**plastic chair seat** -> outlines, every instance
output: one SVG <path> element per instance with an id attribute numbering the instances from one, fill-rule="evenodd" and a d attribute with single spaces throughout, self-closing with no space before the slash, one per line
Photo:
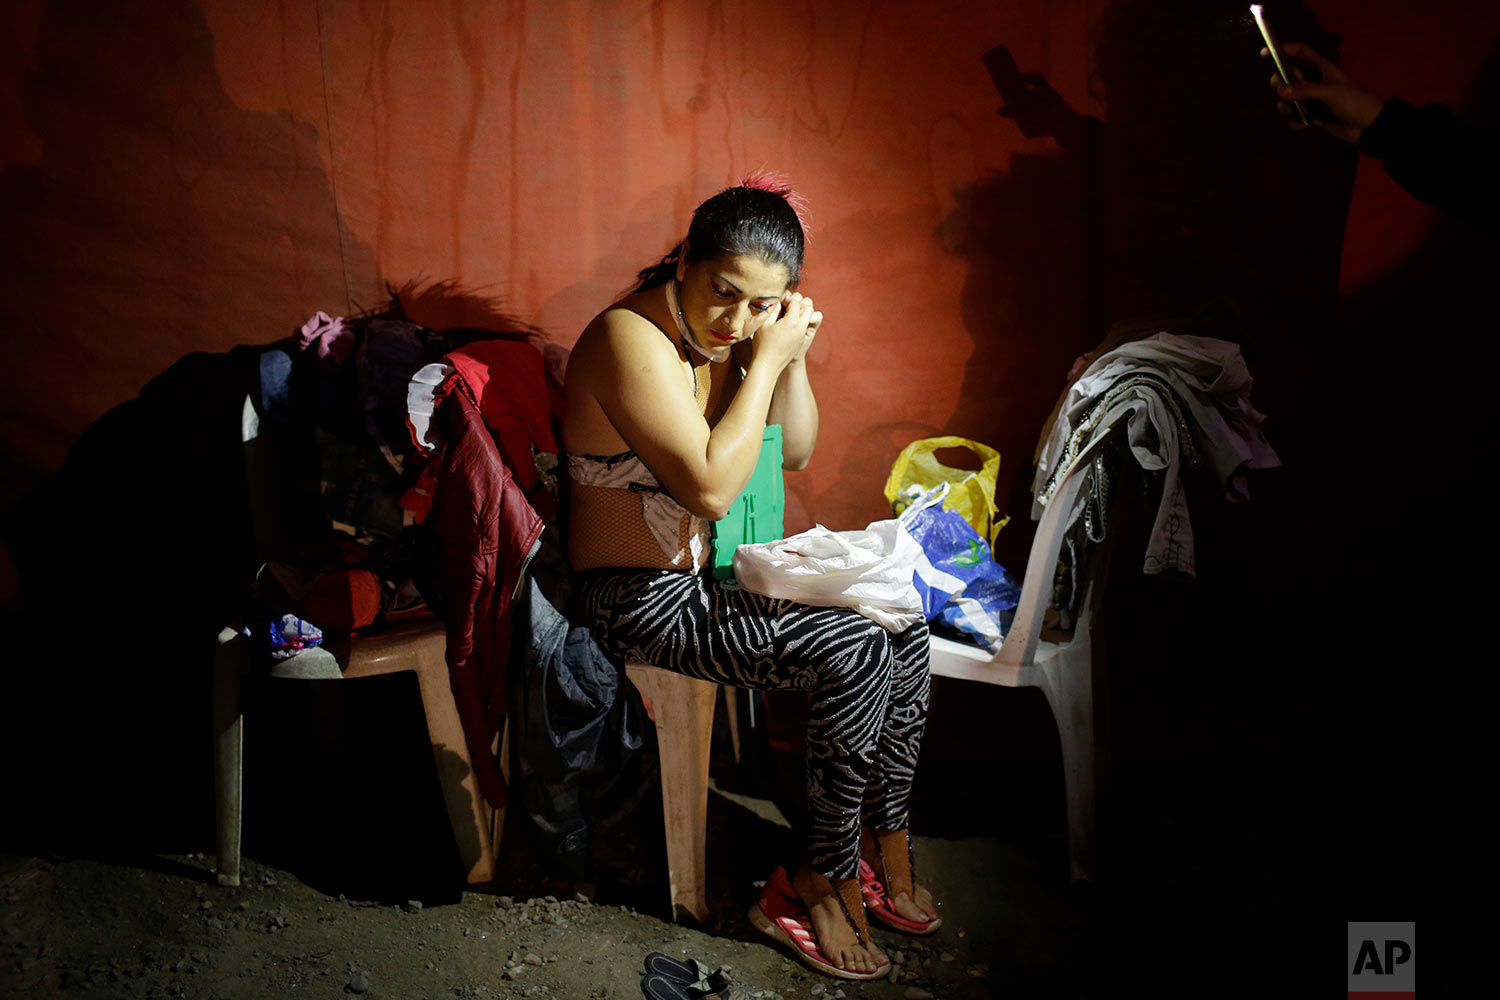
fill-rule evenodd
<path id="1" fill-rule="evenodd" d="M 410 670 L 416 672 L 431 744 L 447 814 L 470 885 L 493 880 L 505 810 L 493 810 L 480 794 L 449 683 L 444 625 L 434 617 L 399 623 L 382 633 L 352 639 L 342 665 L 344 681 Z M 215 662 L 214 693 L 216 815 L 219 884 L 229 886 L 239 885 L 243 792 L 243 679 L 252 666 L 238 631 L 228 628 L 221 631 Z"/>

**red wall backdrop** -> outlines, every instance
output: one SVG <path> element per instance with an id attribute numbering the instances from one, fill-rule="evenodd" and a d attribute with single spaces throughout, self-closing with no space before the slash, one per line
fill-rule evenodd
<path id="1" fill-rule="evenodd" d="M 814 228 L 805 285 L 830 319 L 812 354 L 826 419 L 818 459 L 789 483 L 789 525 L 858 526 L 886 510 L 879 489 L 898 448 L 915 437 L 951 432 L 988 440 L 1004 452 L 1001 505 L 1024 519 L 1030 449 L 1071 360 L 1123 315 L 1163 304 L 1144 272 L 1185 247 L 1201 266 L 1177 283 L 1183 298 L 1277 288 L 1246 307 L 1253 324 L 1278 300 L 1333 310 L 1337 289 L 1355 295 L 1404 263 L 1435 223 L 1368 162 L 1359 167 L 1345 236 L 1350 154 L 1313 135 L 1292 136 L 1268 118 L 1254 33 L 1239 4 L 1084 0 L 997 2 L 480 2 L 164 0 L 128 5 L 80 0 L 14 0 L 3 9 L 0 298 L 7 304 L 7 364 L 0 367 L 4 500 L 52 472 L 80 429 L 182 355 L 280 338 L 316 309 L 339 313 L 382 301 L 385 283 L 459 281 L 568 347 L 587 320 L 679 235 L 698 200 L 758 167 L 791 174 L 812 205 Z M 1376 88 L 1463 105 L 1500 37 L 1500 9 L 1447 0 L 1415 6 L 1329 0 L 1285 15 L 1338 33 L 1346 66 Z M 1063 102 L 1031 139 L 1001 105 L 979 55 L 1000 43 Z M 1293 268 L 1266 262 L 1264 226 L 1232 209 L 1259 199 L 1308 221 Z M 1275 333 L 1261 327 L 1268 398 L 1303 374 L 1279 363 Z M 1272 156 L 1274 169 L 1237 172 Z M 163 443 L 141 442 L 146 464 Z M 436 326 L 463 316 L 418 315 Z"/>

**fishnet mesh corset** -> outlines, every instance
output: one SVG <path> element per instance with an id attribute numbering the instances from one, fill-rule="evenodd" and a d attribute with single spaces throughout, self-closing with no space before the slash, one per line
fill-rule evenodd
<path id="1" fill-rule="evenodd" d="M 685 570 L 690 566 L 688 518 L 683 518 L 679 525 L 678 562 L 674 565 L 659 546 L 643 519 L 640 495 L 627 489 L 592 487 L 574 483 L 572 487 L 574 508 L 569 527 L 575 549 L 597 565 Z M 700 567 L 707 564 L 708 540 L 706 530 Z"/>

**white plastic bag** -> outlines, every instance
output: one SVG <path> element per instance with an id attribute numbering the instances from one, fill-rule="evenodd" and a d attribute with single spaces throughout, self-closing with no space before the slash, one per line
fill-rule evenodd
<path id="1" fill-rule="evenodd" d="M 873 522 L 864 529 L 835 532 L 820 525 L 799 534 L 772 542 L 737 546 L 734 558 L 735 575 L 741 587 L 756 593 L 822 607 L 849 606 L 896 634 L 923 619 L 922 603 L 912 578 L 921 549 L 896 519 Z"/>

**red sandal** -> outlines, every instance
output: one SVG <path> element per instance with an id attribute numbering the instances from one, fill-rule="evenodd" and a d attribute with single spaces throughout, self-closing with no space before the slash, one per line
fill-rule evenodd
<path id="1" fill-rule="evenodd" d="M 814 935 L 808 908 L 789 881 L 784 868 L 778 867 L 773 872 L 762 891 L 758 901 L 750 908 L 749 917 L 753 925 L 764 933 L 792 949 L 803 963 L 814 970 L 833 977 L 863 981 L 880 979 L 889 975 L 890 965 L 888 960 L 873 972 L 859 973 L 840 968 L 823 953 Z M 861 931 L 840 895 L 835 893 L 861 946 L 869 946 L 868 933 Z"/>
<path id="2" fill-rule="evenodd" d="M 942 919 L 936 916 L 926 920 L 913 920 L 902 915 L 896 910 L 894 901 L 886 886 L 867 862 L 860 860 L 859 876 L 862 895 L 867 911 L 884 925 L 895 930 L 918 936 L 931 934 L 941 927 Z M 914 889 L 916 884 L 915 865 L 909 830 L 907 840 L 910 881 Z M 885 856 L 878 839 L 872 837 L 885 869 Z"/>

